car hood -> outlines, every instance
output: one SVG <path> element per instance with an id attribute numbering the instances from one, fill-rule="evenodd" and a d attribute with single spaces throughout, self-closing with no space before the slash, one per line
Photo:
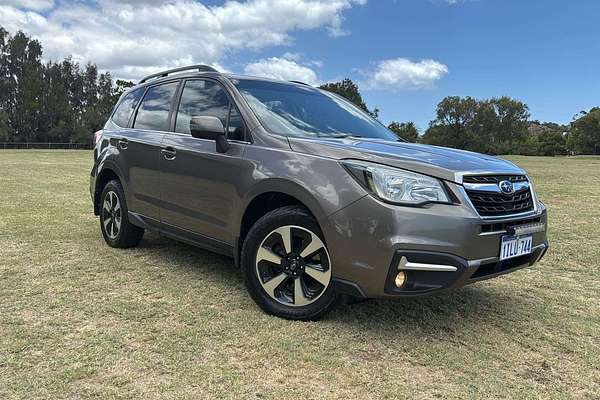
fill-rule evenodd
<path id="1" fill-rule="evenodd" d="M 328 138 L 299 138 L 289 137 L 290 146 L 293 151 L 308 154 L 339 159 L 354 159 L 375 162 L 401 168 L 455 182 L 462 183 L 462 174 L 523 174 L 526 172 L 510 162 L 497 157 L 461 150 L 435 146 L 402 142 L 394 142 L 375 139 L 357 138 L 334 139 Z"/>

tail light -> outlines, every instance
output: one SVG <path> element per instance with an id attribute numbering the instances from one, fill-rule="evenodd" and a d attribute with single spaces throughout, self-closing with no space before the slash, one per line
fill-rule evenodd
<path id="1" fill-rule="evenodd" d="M 103 130 L 99 130 L 94 133 L 93 145 L 95 146 L 101 139 L 102 138 Z"/>

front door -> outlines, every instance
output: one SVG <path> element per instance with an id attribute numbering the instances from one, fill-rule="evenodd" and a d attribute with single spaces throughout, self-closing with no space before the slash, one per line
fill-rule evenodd
<path id="1" fill-rule="evenodd" d="M 185 82 L 178 105 L 173 134 L 165 135 L 162 146 L 161 168 L 162 172 L 161 219 L 164 229 L 174 232 L 181 236 L 189 235 L 193 240 L 213 239 L 225 246 L 233 244 L 233 236 L 232 221 L 240 200 L 237 187 L 244 171 L 250 171 L 242 157 L 246 146 L 244 125 L 235 106 L 230 100 L 223 87 L 216 81 L 205 79 L 192 79 Z M 190 133 L 190 121 L 193 116 L 213 116 L 219 118 L 228 132 L 229 150 L 224 154 L 216 152 L 216 142 L 211 140 L 193 138 Z"/>

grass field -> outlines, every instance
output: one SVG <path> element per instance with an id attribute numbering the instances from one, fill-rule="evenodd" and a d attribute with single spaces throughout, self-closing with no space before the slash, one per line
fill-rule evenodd
<path id="1" fill-rule="evenodd" d="M 246 294 L 241 277 L 230 259 L 153 235 L 147 235 L 138 249 L 114 250 L 104 244 L 88 196 L 88 178 L 92 155 L 85 151 L 0 151 L 0 399 L 75 398 L 230 398 L 301 399 L 342 398 L 358 399 L 409 398 L 569 398 L 600 399 L 600 158 L 510 158 L 530 171 L 539 193 L 549 207 L 551 249 L 541 265 L 442 295 L 398 301 L 372 301 L 338 308 L 320 322 L 303 323 L 287 321 L 264 315 Z"/>

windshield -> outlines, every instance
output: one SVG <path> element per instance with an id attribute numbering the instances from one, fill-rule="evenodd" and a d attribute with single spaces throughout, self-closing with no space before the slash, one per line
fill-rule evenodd
<path id="1" fill-rule="evenodd" d="M 265 128 L 272 133 L 288 136 L 333 137 L 362 137 L 397 141 L 398 137 L 373 118 L 349 102 L 334 94 L 307 86 L 248 79 L 231 79 L 235 85 L 244 97 Z"/>

